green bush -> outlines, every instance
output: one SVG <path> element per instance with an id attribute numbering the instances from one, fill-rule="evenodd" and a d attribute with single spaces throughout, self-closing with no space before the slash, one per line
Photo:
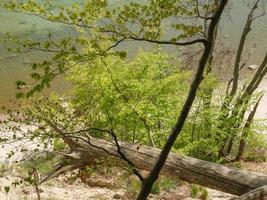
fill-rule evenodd
<path id="1" fill-rule="evenodd" d="M 156 181 L 153 186 L 151 192 L 153 194 L 159 194 L 160 192 L 160 186 L 159 181 Z"/>
<path id="2" fill-rule="evenodd" d="M 59 158 L 57 154 L 52 152 L 44 154 L 42 157 L 40 157 L 37 155 L 39 157 L 32 158 L 34 159 L 24 161 L 22 164 L 22 169 L 26 171 L 24 172 L 28 172 L 32 171 L 33 168 L 36 168 L 40 174 L 45 174 L 51 171 L 53 167 L 59 160 Z"/>
<path id="3" fill-rule="evenodd" d="M 162 177 L 160 180 L 160 188 L 167 191 L 170 191 L 176 188 L 177 184 L 178 183 L 174 180 L 167 177 Z"/>
<path id="4" fill-rule="evenodd" d="M 191 187 L 191 197 L 194 198 L 200 198 L 202 200 L 207 200 L 208 198 L 208 192 L 207 188 L 194 184 L 192 184 Z"/>
<path id="5" fill-rule="evenodd" d="M 209 195 L 208 192 L 209 191 L 205 188 L 202 188 L 201 195 L 200 196 L 201 200 L 207 200 Z"/>
<path id="6" fill-rule="evenodd" d="M 198 194 L 200 190 L 198 185 L 192 184 L 191 187 L 191 197 L 193 198 L 197 198 Z"/>

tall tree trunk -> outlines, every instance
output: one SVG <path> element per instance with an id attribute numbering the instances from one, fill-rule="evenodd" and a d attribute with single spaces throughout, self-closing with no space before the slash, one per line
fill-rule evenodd
<path id="1" fill-rule="evenodd" d="M 237 134 L 235 130 L 241 128 L 241 127 L 245 113 L 248 107 L 248 104 L 253 94 L 258 87 L 264 76 L 266 75 L 267 71 L 267 53 L 266 53 L 260 66 L 248 85 L 240 95 L 238 96 L 233 108 L 230 111 L 228 107 L 226 107 L 220 111 L 223 112 L 219 118 L 220 122 L 221 120 L 221 126 L 220 124 L 219 128 L 223 129 L 225 125 L 225 120 L 223 120 L 222 116 L 226 116 L 227 111 L 229 116 L 229 119 L 231 119 L 227 125 L 233 128 L 227 131 L 230 133 L 230 137 L 234 138 Z M 227 140 L 230 139 L 226 137 L 221 139 L 222 143 L 219 153 L 220 157 L 223 157 L 227 155 L 224 153 L 224 149 L 226 149 L 227 145 Z"/>
<path id="2" fill-rule="evenodd" d="M 262 94 L 254 106 L 252 111 L 250 113 L 244 126 L 243 132 L 240 140 L 239 147 L 237 155 L 235 159 L 235 161 L 240 161 L 243 157 L 244 152 L 246 144 L 246 138 L 247 138 L 250 127 L 253 120 L 259 104 L 263 96 Z"/>
<path id="3" fill-rule="evenodd" d="M 239 81 L 239 72 L 242 66 L 240 64 L 242 57 L 244 47 L 247 37 L 251 30 L 251 26 L 254 19 L 254 14 L 260 0 L 256 0 L 248 15 L 245 26 L 244 26 L 238 46 L 234 64 L 233 71 L 233 78 L 230 80 L 229 85 L 232 84 L 231 91 L 227 93 L 224 99 L 221 109 L 221 113 L 219 119 L 220 122 L 221 120 L 221 125 L 219 125 L 219 129 L 223 129 L 225 125 L 225 123 L 224 119 L 227 117 L 234 118 L 232 117 L 236 118 L 240 117 L 243 120 L 242 113 L 239 117 L 238 114 L 235 116 L 230 108 L 231 103 L 236 95 L 238 87 Z M 219 148 L 219 153 L 220 157 L 223 157 L 230 153 L 232 146 L 232 141 L 235 136 L 236 136 L 235 131 L 229 131 L 230 134 L 228 138 L 226 137 L 222 138 L 223 141 L 220 150 Z M 249 93 L 248 90 L 251 91 L 251 85 L 256 85 L 252 83 L 256 82 L 255 81 L 255 77 L 251 80 L 251 81 L 249 85 L 246 89 L 244 93 L 237 98 L 237 102 L 235 103 L 234 107 L 240 109 L 237 107 L 244 105 L 243 101 L 247 101 L 248 102 L 247 98 L 250 98 L 251 94 L 255 91 Z M 243 121 L 239 121 L 234 125 L 236 129 L 240 128 L 241 123 Z M 262 71 L 259 68 L 255 76 Z M 231 120 L 230 124 L 233 123 Z M 227 142 L 229 142 L 228 145 L 227 147 Z M 223 151 L 226 150 L 226 152 Z"/>
<path id="4" fill-rule="evenodd" d="M 208 59 L 210 55 L 212 49 L 214 36 L 214 32 L 222 14 L 225 7 L 228 1 L 229 0 L 222 0 L 217 10 L 210 20 L 211 20 L 209 26 L 207 39 L 204 43 L 204 48 L 203 53 L 199 62 L 198 69 L 196 73 L 195 77 L 191 85 L 190 90 L 185 103 L 175 125 L 164 146 L 161 152 L 157 161 L 151 170 L 147 178 L 143 181 L 141 190 L 136 200 L 146 200 L 148 196 L 152 189 L 153 184 L 158 178 L 160 172 L 170 152 L 177 137 L 180 133 L 183 127 L 185 122 L 193 103 L 199 86 L 203 78 L 203 73 L 207 64 Z"/>

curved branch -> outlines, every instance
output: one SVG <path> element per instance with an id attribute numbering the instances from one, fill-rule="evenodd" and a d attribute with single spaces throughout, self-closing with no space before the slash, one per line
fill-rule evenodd
<path id="1" fill-rule="evenodd" d="M 206 44 L 208 42 L 207 39 L 201 38 L 203 39 L 196 39 L 191 41 L 183 42 L 177 42 L 167 41 L 155 40 L 144 38 L 140 38 L 132 36 L 131 36 L 128 38 L 134 40 L 139 41 L 143 41 L 153 43 L 160 44 L 164 44 L 180 46 L 186 46 L 195 44 L 199 43 Z"/>

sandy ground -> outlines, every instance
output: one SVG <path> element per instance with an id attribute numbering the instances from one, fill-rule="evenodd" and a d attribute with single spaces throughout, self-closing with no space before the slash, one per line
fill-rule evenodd
<path id="1" fill-rule="evenodd" d="M 68 184 L 57 180 L 48 183 L 40 186 L 41 193 L 40 194 L 42 200 L 106 200 L 115 199 L 112 197 L 116 194 L 122 195 L 122 190 L 112 190 L 105 188 L 89 187 L 84 184 L 80 183 Z M 15 189 L 13 186 L 7 194 L 4 190 L 4 187 L 11 185 L 13 178 L 9 177 L 4 177 L 0 179 L 0 190 L 1 188 L 0 197 L 1 200 L 37 200 L 37 196 L 35 190 L 32 186 L 17 186 Z"/>
<path id="2" fill-rule="evenodd" d="M 124 197 L 125 189 L 110 189 L 101 187 L 91 187 L 83 183 L 76 181 L 70 184 L 62 181 L 62 177 L 53 180 L 40 186 L 40 194 L 42 200 L 109 200 L 113 199 L 132 200 L 128 197 Z M 6 186 L 10 186 L 15 179 L 13 176 L 7 176 L 0 178 L 0 200 L 37 200 L 37 195 L 35 190 L 33 186 L 24 186 L 26 185 L 14 187 L 13 185 L 8 193 L 5 192 L 4 187 Z M 171 191 L 164 191 L 158 195 L 150 195 L 149 200 L 191 200 L 190 195 L 190 188 L 188 184 L 186 184 Z M 219 191 L 208 189 L 209 200 L 228 200 L 234 196 Z"/>

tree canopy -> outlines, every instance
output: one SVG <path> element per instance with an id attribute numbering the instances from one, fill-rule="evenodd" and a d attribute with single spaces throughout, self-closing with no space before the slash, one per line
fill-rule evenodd
<path id="1" fill-rule="evenodd" d="M 213 90 L 217 87 L 217 80 L 212 73 L 214 49 L 221 17 L 227 5 L 227 0 L 216 0 L 203 2 L 196 0 L 183 1 L 175 0 L 150 0 L 146 2 L 133 2 L 114 7 L 110 6 L 109 1 L 101 0 L 88 0 L 82 3 L 73 3 L 72 7 L 54 6 L 50 1 L 40 2 L 33 0 L 26 1 L 1 1 L 1 7 L 13 11 L 35 16 L 54 23 L 69 26 L 73 29 L 72 35 L 59 37 L 50 32 L 42 41 L 30 37 L 18 38 L 10 33 L 6 34 L 3 42 L 11 46 L 8 50 L 12 52 L 21 53 L 37 51 L 47 55 L 31 65 L 32 70 L 31 75 L 32 81 L 17 80 L 16 84 L 20 92 L 16 93 L 18 98 L 30 98 L 37 92 L 41 92 L 44 88 L 49 87 L 53 80 L 63 74 L 72 85 L 71 90 L 65 97 L 60 98 L 56 95 L 36 101 L 32 104 L 26 105 L 25 109 L 16 113 L 10 111 L 10 119 L 4 122 L 10 125 L 9 121 L 15 121 L 35 128 L 25 131 L 13 124 L 9 128 L 14 131 L 13 139 L 24 138 L 41 141 L 47 148 L 48 144 L 68 148 L 60 143 L 68 144 L 68 138 L 82 139 L 90 142 L 90 138 L 99 138 L 111 141 L 116 145 L 119 157 L 126 162 L 141 181 L 142 187 L 137 200 L 146 199 L 164 164 L 171 150 L 183 152 L 193 156 L 208 160 L 220 161 L 230 154 L 233 142 L 249 138 L 251 123 L 261 97 L 253 96 L 259 84 L 267 71 L 267 56 L 247 86 L 242 90 L 238 89 L 240 65 L 244 44 L 254 18 L 254 12 L 257 8 L 259 1 L 255 1 L 248 16 L 246 25 L 243 32 L 233 68 L 233 78 L 229 81 L 227 90 L 221 102 L 214 100 Z M 120 148 L 119 141 L 129 142 L 148 145 L 161 148 L 158 158 L 147 177 L 142 176 Z M 196 72 L 181 69 L 182 53 L 175 57 L 164 53 L 160 47 L 172 46 L 181 50 L 186 46 L 192 46 L 198 50 Z M 130 50 L 123 44 L 136 44 L 151 45 L 150 53 L 142 50 L 135 54 L 129 55 Z M 245 121 L 245 113 L 252 105 L 256 106 Z M 181 139 L 176 140 L 179 134 Z"/>

